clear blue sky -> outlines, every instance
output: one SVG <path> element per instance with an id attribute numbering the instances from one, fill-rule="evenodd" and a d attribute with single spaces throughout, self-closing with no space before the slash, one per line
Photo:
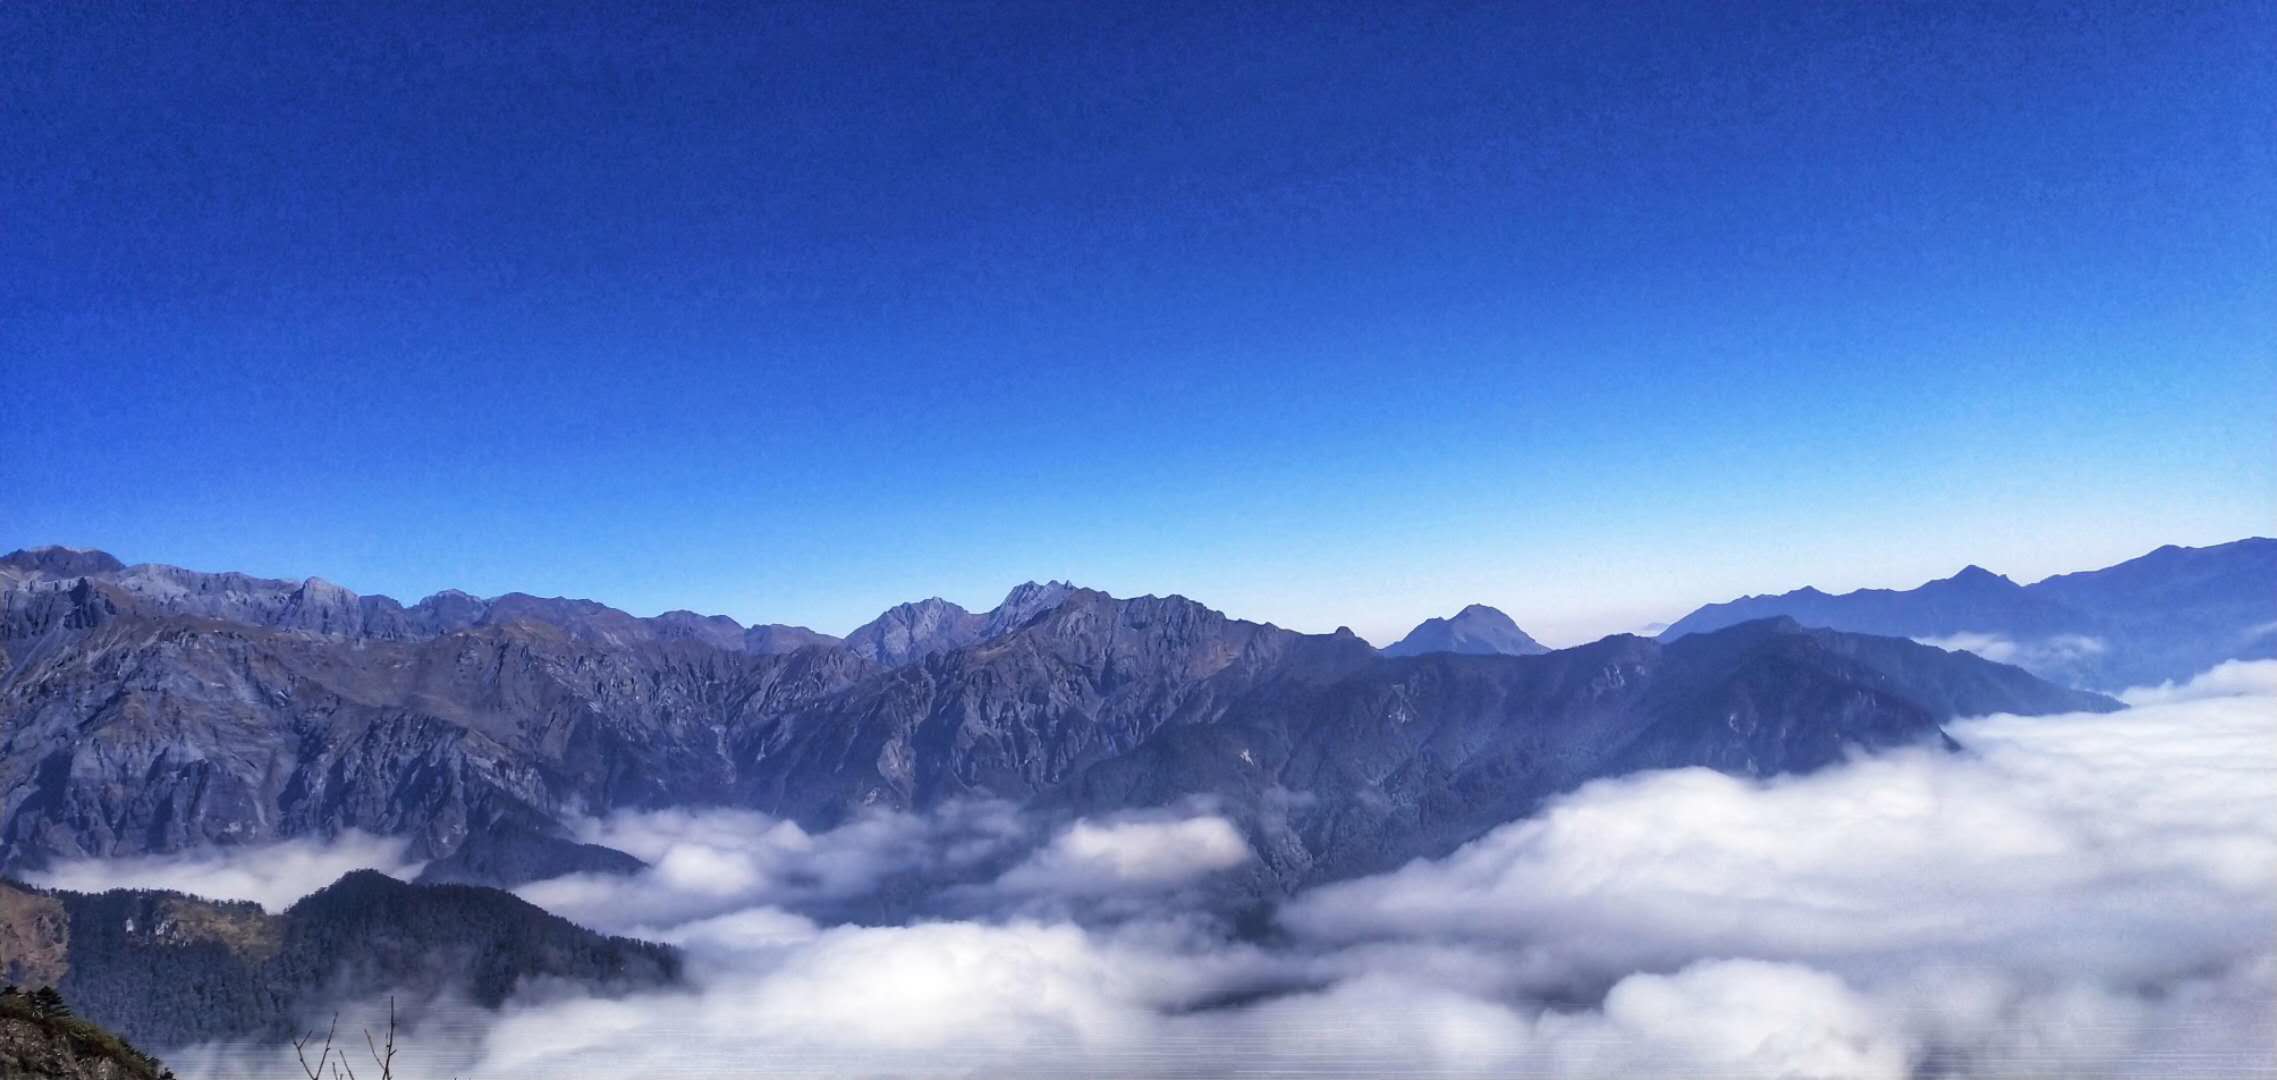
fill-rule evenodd
<path id="1" fill-rule="evenodd" d="M 675 606 L 842 632 L 893 601 L 937 593 L 982 608 L 1024 578 L 1069 577 L 1120 593 L 1183 592 L 1242 616 L 1387 640 L 1422 617 L 1485 600 L 1551 641 L 1580 640 L 1746 591 L 1914 583 L 1974 560 L 2023 578 L 2270 530 L 2277 501 L 2277 5 L 2229 4 L 1121 5 L 728 5 L 656 15 L 385 5 L 13 5 L 0 9 L 0 547 L 61 541 L 143 560 L 332 580 L 409 599 L 441 587 L 592 596 L 646 615 Z"/>

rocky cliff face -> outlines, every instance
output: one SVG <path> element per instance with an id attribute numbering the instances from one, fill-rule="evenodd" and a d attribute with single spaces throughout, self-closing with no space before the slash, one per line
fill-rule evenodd
<path id="1" fill-rule="evenodd" d="M 159 1080 L 172 1075 L 156 1060 L 99 1026 L 80 1017 L 49 1015 L 34 1007 L 27 993 L 0 993 L 0 1076 L 16 1080 Z"/>
<path id="2" fill-rule="evenodd" d="M 627 868 L 630 859 L 573 842 L 559 824 L 569 815 L 686 805 L 742 805 L 826 825 L 866 807 L 925 809 L 966 797 L 1001 798 L 1076 814 L 1215 798 L 1252 830 L 1280 887 L 1399 860 L 1488 828 L 1579 782 L 1636 768 L 1696 764 L 1756 775 L 1837 761 L 1843 748 L 1940 739 L 1939 722 L 1960 713 L 2113 707 L 1998 665 L 1909 643 L 1763 622 L 1665 644 L 1625 637 L 1538 656 L 1381 657 L 1349 632 L 1312 636 L 1230 618 L 1183 597 L 1118 598 L 1061 584 L 1023 586 L 987 617 L 939 601 L 897 609 L 846 641 L 757 654 L 720 624 L 684 612 L 648 621 L 576 600 L 431 598 L 396 622 L 324 588 L 137 568 L 71 577 L 18 563 L 0 598 L 0 638 L 9 658 L 0 699 L 0 855 L 16 867 L 54 856 L 136 854 L 357 830 L 408 837 L 444 880 L 518 880 L 564 869 Z"/>

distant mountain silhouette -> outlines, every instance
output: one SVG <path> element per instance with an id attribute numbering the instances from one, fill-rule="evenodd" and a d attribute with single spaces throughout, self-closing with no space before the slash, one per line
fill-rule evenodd
<path id="1" fill-rule="evenodd" d="M 1833 596 L 1812 588 L 1703 606 L 1659 635 L 1665 641 L 1765 617 L 1788 617 L 1810 626 L 1912 638 L 1978 651 L 2072 685 L 2106 690 L 2186 679 L 2226 659 L 2277 657 L 2277 540 L 2254 538 L 2206 548 L 2163 547 L 2144 556 L 2101 570 L 2061 575 L 2025 586 L 1976 566 L 1910 590 L 1867 589 Z"/>
<path id="2" fill-rule="evenodd" d="M 1484 605 L 1471 603 L 1451 618 L 1429 618 L 1399 641 L 1381 650 L 1384 656 L 1409 656 L 1443 652 L 1470 655 L 1532 655 L 1550 651 L 1523 631 L 1503 611 Z"/>

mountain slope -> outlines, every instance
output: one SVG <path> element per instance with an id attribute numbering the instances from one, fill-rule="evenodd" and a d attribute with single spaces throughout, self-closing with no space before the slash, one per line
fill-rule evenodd
<path id="1" fill-rule="evenodd" d="M 1549 650 L 1523 631 L 1503 611 L 1483 605 L 1471 604 L 1450 618 L 1431 618 L 1420 624 L 1401 640 L 1381 650 L 1385 656 L 1409 656 L 1440 652 L 1473 655 L 1535 655 Z"/>

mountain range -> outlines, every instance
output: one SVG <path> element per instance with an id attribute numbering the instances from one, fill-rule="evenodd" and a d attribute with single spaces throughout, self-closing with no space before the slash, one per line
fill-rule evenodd
<path id="1" fill-rule="evenodd" d="M 1971 651 L 2012 663 L 2066 685 L 2106 690 L 2184 680 L 2224 660 L 2277 658 L 2277 539 L 2253 538 L 2202 548 L 2168 546 L 2104 569 L 2059 575 L 2026 586 L 1973 564 L 1948 578 L 1907 590 L 1863 589 L 1835 596 L 1810 588 L 1707 605 L 1685 616 L 1659 635 L 1665 642 L 1766 617 L 1788 617 L 1806 625 L 1877 635 L 1900 636 Z"/>
<path id="2" fill-rule="evenodd" d="M 510 885 L 575 870 L 635 870 L 638 859 L 576 840 L 566 823 L 579 815 L 679 806 L 745 806 L 823 828 L 869 809 L 925 811 L 965 799 L 1007 800 L 1046 814 L 1090 815 L 1210 800 L 1243 827 L 1259 857 L 1242 880 L 1259 897 L 1445 850 L 1588 780 L 1642 768 L 1698 764 L 1748 776 L 1816 768 L 1864 748 L 1942 740 L 1941 722 L 1961 714 L 2116 708 L 2109 699 L 2051 685 L 2018 669 L 1913 643 L 1760 620 L 1658 642 L 1628 635 L 1535 655 L 1382 655 L 1346 630 L 1317 636 L 1235 619 L 1180 596 L 1121 598 L 1059 582 L 1023 585 L 987 614 L 935 600 L 900 606 L 844 639 L 760 646 L 733 621 L 678 613 L 644 620 L 591 601 L 440 593 L 408 607 L 327 584 L 124 564 L 101 553 L 43 549 L 0 558 L 0 865 L 26 869 L 60 857 L 162 853 L 356 830 L 406 838 L 432 880 Z M 1440 625 L 1454 649 L 1530 644 L 1508 621 L 1476 607 Z"/>

